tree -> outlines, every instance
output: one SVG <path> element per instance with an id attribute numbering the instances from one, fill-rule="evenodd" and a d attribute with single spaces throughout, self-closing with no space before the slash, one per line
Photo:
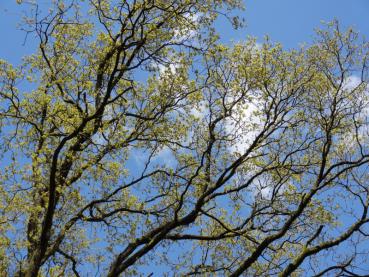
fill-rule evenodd
<path id="1" fill-rule="evenodd" d="M 43 15 L 35 5 L 34 18 L 28 20 L 27 31 L 39 40 L 39 50 L 16 68 L 1 59 L 0 84 L 1 171 L 0 204 L 0 270 L 10 276 L 88 276 L 95 274 L 106 276 L 134 276 L 158 271 L 178 275 L 319 276 L 334 274 L 368 274 L 368 268 L 359 268 L 369 257 L 367 247 L 369 193 L 367 184 L 369 156 L 367 67 L 368 47 L 353 30 L 341 31 L 337 22 L 318 32 L 316 41 L 309 47 L 288 51 L 268 41 L 259 46 L 253 38 L 228 48 L 218 42 L 212 23 L 224 9 L 241 8 L 239 1 L 159 1 L 118 1 L 92 0 L 79 6 L 75 1 L 56 1 L 49 14 Z"/>

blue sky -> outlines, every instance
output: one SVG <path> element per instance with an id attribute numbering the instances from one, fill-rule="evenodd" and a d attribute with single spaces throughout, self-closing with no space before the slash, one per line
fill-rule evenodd
<path id="1" fill-rule="evenodd" d="M 297 47 L 304 42 L 311 42 L 314 35 L 314 29 L 322 26 L 322 21 L 330 21 L 336 18 L 340 21 L 343 26 L 352 26 L 363 35 L 369 38 L 369 22 L 368 18 L 369 6 L 369 1 L 365 0 L 353 0 L 349 1 L 345 0 L 245 0 L 246 10 L 240 13 L 245 18 L 247 27 L 236 32 L 230 30 L 229 25 L 219 24 L 218 31 L 222 34 L 224 39 L 229 41 L 233 39 L 235 41 L 244 39 L 247 35 L 255 36 L 261 39 L 268 34 L 273 41 L 280 42 L 287 48 L 293 48 Z"/>
<path id="2" fill-rule="evenodd" d="M 330 21 L 335 18 L 339 20 L 344 27 L 351 26 L 369 39 L 369 0 L 255 0 L 245 0 L 246 10 L 238 14 L 246 19 L 246 28 L 241 29 L 236 31 L 231 29 L 231 25 L 223 20 L 216 24 L 217 29 L 221 36 L 223 42 L 229 43 L 236 41 L 244 40 L 248 36 L 254 36 L 261 40 L 265 35 L 269 35 L 272 41 L 277 42 L 281 42 L 285 48 L 294 48 L 305 42 L 310 43 L 314 35 L 314 28 L 321 27 L 323 21 Z M 24 45 L 25 33 L 17 28 L 18 23 L 22 20 L 22 12 L 28 7 L 23 5 L 17 5 L 15 0 L 0 0 L 0 58 L 16 64 L 20 62 L 22 57 L 35 51 L 36 46 L 31 36 L 29 37 Z M 42 0 L 37 0 L 38 3 L 44 4 L 50 1 Z"/>
<path id="3" fill-rule="evenodd" d="M 261 40 L 267 33 L 274 42 L 280 42 L 287 48 L 293 48 L 304 42 L 310 42 L 314 34 L 314 29 L 322 25 L 321 21 L 330 21 L 336 17 L 344 26 L 352 26 L 362 34 L 369 38 L 369 21 L 368 17 L 369 7 L 369 0 L 353 0 L 349 1 L 345 0 L 245 0 L 246 10 L 240 13 L 246 20 L 246 28 L 237 31 L 233 31 L 228 23 L 224 24 L 224 19 L 216 25 L 224 42 L 238 41 L 244 39 L 249 35 L 258 37 Z M 27 5 L 20 5 L 16 4 L 16 0 L 0 0 L 0 35 L 1 39 L 0 48 L 0 58 L 16 63 L 19 62 L 22 56 L 32 53 L 36 46 L 32 42 L 32 37 L 29 37 L 24 46 L 25 33 L 17 29 L 17 25 L 20 21 L 22 17 L 22 12 L 26 9 Z M 43 4 L 50 2 L 43 0 L 37 0 L 38 3 Z"/>

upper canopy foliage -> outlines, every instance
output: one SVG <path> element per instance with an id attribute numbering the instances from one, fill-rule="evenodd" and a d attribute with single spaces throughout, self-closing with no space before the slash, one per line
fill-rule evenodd
<path id="1" fill-rule="evenodd" d="M 360 265 L 368 259 L 367 243 L 369 194 L 368 185 L 369 142 L 368 115 L 368 46 L 353 30 L 341 31 L 336 21 L 317 33 L 316 41 L 309 47 L 288 51 L 268 40 L 260 45 L 253 39 L 228 47 L 219 43 L 212 23 L 218 15 L 242 6 L 239 1 L 193 0 L 112 1 L 92 0 L 88 1 L 54 1 L 47 15 L 35 4 L 32 17 L 23 28 L 38 40 L 38 50 L 17 67 L 0 59 L 0 151 L 1 155 L 0 200 L 0 271 L 12 276 L 89 276 L 93 274 L 112 276 L 134 276 L 156 272 L 178 275 L 313 276 L 336 274 L 368 274 Z M 239 19 L 229 18 L 237 28 Z"/>

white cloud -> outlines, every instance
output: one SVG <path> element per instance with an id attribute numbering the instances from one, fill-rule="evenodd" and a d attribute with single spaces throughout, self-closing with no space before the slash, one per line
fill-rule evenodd
<path id="1" fill-rule="evenodd" d="M 259 133 L 261 129 L 261 122 L 260 118 L 257 113 L 260 109 L 261 101 L 255 97 L 249 99 L 248 103 L 239 103 L 235 108 L 236 112 L 232 116 L 226 119 L 225 126 L 226 133 L 236 138 L 235 142 L 230 146 L 230 151 L 233 152 L 244 153 Z"/>
<path id="2" fill-rule="evenodd" d="M 167 73 L 175 74 L 177 69 L 179 65 L 175 63 L 171 63 L 166 65 L 160 64 L 158 64 L 157 67 L 159 71 L 160 76 L 162 76 Z"/>
<path id="3" fill-rule="evenodd" d="M 361 78 L 357 76 L 353 75 L 351 76 L 350 76 L 344 80 L 343 88 L 345 89 L 349 89 L 351 90 L 357 87 L 361 82 Z"/>
<path id="4" fill-rule="evenodd" d="M 207 113 L 206 110 L 206 106 L 204 102 L 203 101 L 198 103 L 193 107 L 192 108 L 190 114 L 191 112 L 191 116 L 192 115 L 198 119 L 200 119 L 200 120 L 205 118 Z"/>
<path id="5" fill-rule="evenodd" d="M 243 102 L 242 101 L 233 107 L 232 115 L 226 118 L 223 122 L 224 131 L 226 136 L 230 138 L 236 138 L 233 142 L 228 144 L 227 148 L 232 153 L 237 152 L 241 154 L 245 151 L 257 136 L 261 129 L 261 121 L 258 112 L 260 111 L 261 101 L 256 96 L 252 97 L 248 95 L 249 98 L 247 103 Z M 208 108 L 206 106 L 205 101 L 201 101 L 191 108 L 190 114 L 201 121 L 206 119 L 209 114 Z M 235 101 L 235 97 L 229 97 L 228 104 Z"/>
<path id="6" fill-rule="evenodd" d="M 352 107 L 359 109 L 359 113 L 355 116 L 355 120 L 361 121 L 357 134 L 356 134 L 354 125 L 352 128 L 348 129 L 346 133 L 342 136 L 341 140 L 341 144 L 344 145 L 346 150 L 353 150 L 357 148 L 357 138 L 363 144 L 368 144 L 369 134 L 369 99 L 366 95 L 362 93 L 362 90 L 368 90 L 368 84 L 362 84 L 361 78 L 357 76 L 353 75 L 345 79 L 342 87 L 342 91 L 346 93 L 348 97 L 349 96 L 353 97 L 350 104 Z M 360 107 L 353 107 L 356 105 L 360 105 Z"/>
<path id="7" fill-rule="evenodd" d="M 174 36 L 172 40 L 173 43 L 180 43 L 187 40 L 191 40 L 195 38 L 197 34 L 197 29 L 199 24 L 199 20 L 201 19 L 202 14 L 200 13 L 191 13 L 187 15 L 187 20 L 188 22 L 184 25 L 182 25 L 180 29 L 175 29 L 174 32 Z"/>

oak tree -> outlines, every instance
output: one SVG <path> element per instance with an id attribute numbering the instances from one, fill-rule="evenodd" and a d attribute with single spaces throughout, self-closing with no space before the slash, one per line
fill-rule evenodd
<path id="1" fill-rule="evenodd" d="M 335 20 L 318 33 L 313 44 L 289 51 L 267 39 L 262 45 L 251 38 L 228 47 L 220 43 L 213 24 L 217 17 L 242 6 L 238 0 L 91 0 L 86 1 L 54 1 L 47 13 L 35 4 L 23 28 L 29 36 L 38 41 L 38 49 L 18 67 L 0 59 L 0 138 L 1 142 L 0 213 L 0 270 L 6 276 L 142 276 L 146 275 L 255 276 L 356 276 L 368 274 L 368 225 L 369 187 L 368 182 L 369 142 L 368 46 L 352 28 L 342 32 Z M 227 17 L 237 28 L 238 18 Z"/>

